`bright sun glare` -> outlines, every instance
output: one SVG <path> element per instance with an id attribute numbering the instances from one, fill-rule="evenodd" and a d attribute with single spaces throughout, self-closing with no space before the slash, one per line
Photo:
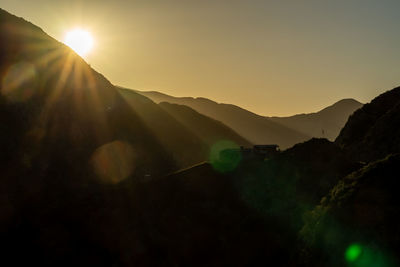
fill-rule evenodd
<path id="1" fill-rule="evenodd" d="M 74 50 L 76 53 L 83 57 L 87 55 L 92 49 L 93 47 L 94 41 L 91 35 L 88 31 L 81 29 L 74 29 L 72 30 L 67 32 L 64 39 L 64 43 Z"/>

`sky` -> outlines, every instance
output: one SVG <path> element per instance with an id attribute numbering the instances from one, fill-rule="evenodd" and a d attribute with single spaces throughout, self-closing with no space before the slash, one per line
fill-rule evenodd
<path id="1" fill-rule="evenodd" d="M 76 27 L 88 29 L 95 40 L 93 51 L 85 58 L 91 66 L 103 74 L 114 84 L 139 90 L 155 90 L 175 96 L 207 97 L 218 102 L 235 104 L 262 115 L 273 116 L 283 116 L 317 111 L 343 98 L 354 98 L 364 103 L 368 102 L 380 93 L 400 85 L 400 1 L 396 0 L 190 0 L 56 0 L 0 0 L 0 7 L 37 25 L 53 37 L 61 41 L 69 30 Z"/>

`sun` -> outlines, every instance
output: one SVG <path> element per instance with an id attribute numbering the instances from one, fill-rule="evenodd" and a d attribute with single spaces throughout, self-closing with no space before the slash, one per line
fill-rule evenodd
<path id="1" fill-rule="evenodd" d="M 83 57 L 90 53 L 93 47 L 94 43 L 94 41 L 90 32 L 83 29 L 77 28 L 72 30 L 71 30 L 66 33 L 64 39 L 64 43 L 74 50 L 76 53 Z"/>

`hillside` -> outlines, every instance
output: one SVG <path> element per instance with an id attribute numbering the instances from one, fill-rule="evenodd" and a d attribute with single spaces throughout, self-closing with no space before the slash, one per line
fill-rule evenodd
<path id="1" fill-rule="evenodd" d="M 266 117 L 258 115 L 234 105 L 224 104 L 220 104 L 205 98 L 179 97 L 175 97 L 153 91 L 146 92 L 138 91 L 137 92 L 151 99 L 157 103 L 166 102 L 189 106 L 198 112 L 212 118 L 220 121 L 251 142 L 257 144 L 277 144 L 283 149 L 290 147 L 297 143 L 305 141 L 313 137 L 327 138 L 332 141 L 336 138 L 347 119 L 355 110 L 363 105 L 352 99 L 344 99 L 320 111 L 315 113 L 294 115 L 290 117 Z"/>
<path id="2" fill-rule="evenodd" d="M 335 142 L 339 145 L 344 148 L 346 152 L 356 159 L 369 162 L 383 158 L 391 153 L 396 153 L 400 152 L 400 86 L 380 95 L 357 111 L 351 116 Z"/>
<path id="3" fill-rule="evenodd" d="M 56 168 L 57 164 L 51 163 L 58 160 L 69 163 L 73 170 L 88 170 L 87 162 L 95 153 L 98 148 L 108 144 L 123 143 L 127 150 L 122 153 L 132 154 L 136 168 L 133 174 L 140 176 L 150 169 L 160 174 L 174 168 L 169 155 L 154 137 L 152 133 L 119 94 L 117 89 L 106 79 L 95 71 L 69 48 L 53 39 L 37 27 L 0 9 L 0 37 L 2 41 L 0 45 L 0 74 L 2 79 L 0 103 L 2 127 L 1 146 L 7 157 L 2 163 L 12 159 L 11 155 L 24 156 L 24 164 L 28 166 L 45 169 L 45 174 L 51 168 Z M 110 170 L 98 170 L 107 172 Z"/>
<path id="4" fill-rule="evenodd" d="M 400 230 L 397 222 L 400 202 L 398 194 L 398 176 L 400 159 L 400 155 L 393 155 L 381 160 L 377 161 L 341 179 L 314 210 L 306 214 L 304 226 L 299 235 L 306 244 L 302 260 L 311 266 L 342 266 L 346 264 L 353 264 L 350 266 L 396 266 L 400 263 L 398 253 L 400 238 L 398 234 Z M 352 250 L 360 251 L 353 255 Z"/>
<path id="5" fill-rule="evenodd" d="M 231 129 L 219 121 L 210 118 L 199 113 L 187 106 L 175 104 L 171 104 L 166 102 L 163 102 L 158 105 L 168 113 L 175 118 L 189 129 L 207 144 L 211 146 L 219 141 L 224 140 L 228 140 L 233 142 L 239 146 L 250 147 L 251 143 L 240 136 L 235 132 Z"/>
<path id="6" fill-rule="evenodd" d="M 278 266 L 287 266 L 288 260 L 297 251 L 292 251 L 297 232 L 302 228 L 302 212 L 311 210 L 318 202 L 320 197 L 328 193 L 330 188 L 343 176 L 355 169 L 353 162 L 347 159 L 336 145 L 324 139 L 314 139 L 284 152 L 275 159 L 267 161 L 241 161 L 235 170 L 229 172 L 221 173 L 208 163 L 201 164 L 172 174 L 162 179 L 141 185 L 137 193 L 137 210 L 146 209 L 145 218 L 146 232 L 158 234 L 148 236 L 146 242 L 159 244 L 163 249 L 168 249 L 170 258 L 180 266 L 190 265 L 207 266 L 216 264 L 246 266 L 249 262 L 255 265 L 265 265 L 271 262 Z M 193 264 L 193 258 L 200 259 Z M 308 152 L 314 150 L 314 154 Z"/>
<path id="7" fill-rule="evenodd" d="M 335 142 L 346 156 L 353 159 L 370 163 L 339 180 L 330 191 L 313 210 L 305 213 L 304 218 L 304 225 L 298 236 L 303 240 L 297 262 L 301 261 L 304 265 L 319 266 L 339 266 L 347 264 L 351 266 L 398 266 L 400 262 L 398 254 L 400 244 L 399 229 L 397 222 L 399 213 L 399 200 L 397 192 L 398 176 L 398 168 L 400 161 L 399 133 L 400 111 L 400 88 L 397 87 L 380 95 L 357 111 L 351 116 Z"/>

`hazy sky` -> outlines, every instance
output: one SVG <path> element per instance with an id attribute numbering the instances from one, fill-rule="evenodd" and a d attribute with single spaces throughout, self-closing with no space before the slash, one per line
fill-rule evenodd
<path id="1" fill-rule="evenodd" d="M 355 98 L 360 101 L 367 102 L 377 95 L 400 84 L 400 1 L 396 0 L 278 0 L 274 1 L 262 0 L 113 0 L 66 1 L 60 0 L 0 0 L 0 7 L 39 26 L 49 34 L 61 41 L 68 30 L 75 27 L 81 27 L 90 30 L 96 41 L 94 49 L 87 60 L 95 69 L 102 73 L 114 84 L 141 90 L 156 90 L 177 96 L 204 96 L 220 102 L 236 104 L 255 112 L 266 115 L 284 115 L 316 111 L 342 98 Z"/>

